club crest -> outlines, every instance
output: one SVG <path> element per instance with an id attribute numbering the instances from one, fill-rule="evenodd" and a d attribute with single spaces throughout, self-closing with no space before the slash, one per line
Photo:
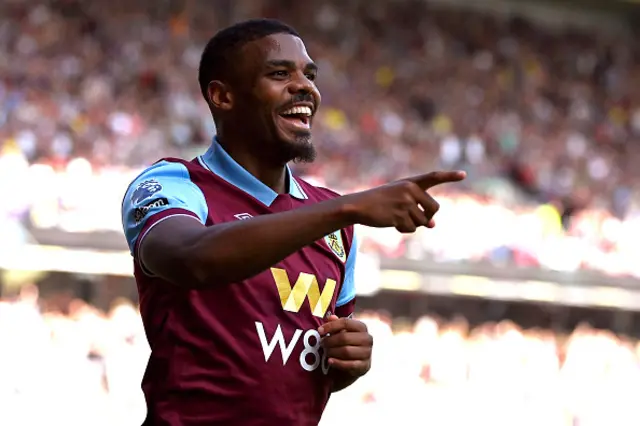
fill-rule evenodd
<path id="1" fill-rule="evenodd" d="M 346 254 L 343 242 L 342 237 L 341 231 L 337 231 L 324 237 L 324 241 L 331 250 L 342 262 L 346 262 Z"/>

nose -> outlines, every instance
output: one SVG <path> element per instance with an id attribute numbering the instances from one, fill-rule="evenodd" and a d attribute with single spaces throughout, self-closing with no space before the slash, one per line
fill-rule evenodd
<path id="1" fill-rule="evenodd" d="M 296 77 L 291 79 L 288 89 L 292 94 L 301 93 L 312 93 L 316 90 L 315 85 L 304 73 L 296 73 Z"/>

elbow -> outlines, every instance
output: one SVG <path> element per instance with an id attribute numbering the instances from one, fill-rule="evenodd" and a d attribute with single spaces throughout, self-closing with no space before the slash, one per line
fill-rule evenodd
<path id="1" fill-rule="evenodd" d="M 223 239 L 215 238 L 210 234 L 205 237 L 196 238 L 182 245 L 180 249 L 174 251 L 174 257 L 177 261 L 177 267 L 173 270 L 180 271 L 181 279 L 191 289 L 207 289 L 217 286 L 226 285 L 241 281 L 254 274 L 247 258 L 247 254 L 244 250 L 239 253 L 235 244 L 231 244 Z"/>
<path id="2" fill-rule="evenodd" d="M 207 284 L 212 282 L 211 277 L 210 270 L 203 258 L 194 247 L 185 246 L 180 248 L 172 247 L 171 253 L 163 253 L 159 255 L 157 250 L 142 257 L 145 268 L 155 275 L 161 278 L 177 287 L 189 290 L 193 290 L 205 288 Z"/>
<path id="3" fill-rule="evenodd" d="M 138 250 L 140 260 L 150 272 L 177 287 L 188 290 L 209 288 L 213 285 L 217 285 L 225 282 L 224 276 L 219 276 L 218 270 L 226 273 L 227 253 L 227 245 L 217 237 L 218 231 L 217 227 L 207 228 L 190 219 L 181 220 L 178 218 L 166 221 L 153 228 L 153 232 L 148 233 Z"/>
<path id="4" fill-rule="evenodd" d="M 220 256 L 203 251 L 194 247 L 191 249 L 184 250 L 180 256 L 184 277 L 187 277 L 186 285 L 189 289 L 196 290 L 207 289 L 216 286 L 225 285 L 234 282 L 234 277 L 229 274 L 228 262 L 224 261 L 224 256 Z"/>
<path id="5" fill-rule="evenodd" d="M 180 268 L 184 281 L 183 286 L 191 290 L 197 290 L 204 289 L 211 286 L 216 280 L 214 275 L 212 272 L 212 267 L 211 263 L 204 259 L 202 255 L 187 253 L 181 255 Z"/>

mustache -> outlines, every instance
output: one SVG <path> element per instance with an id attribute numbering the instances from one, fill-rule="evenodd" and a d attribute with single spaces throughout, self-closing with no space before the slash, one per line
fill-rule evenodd
<path id="1" fill-rule="evenodd" d="M 315 109 L 317 108 L 317 104 L 315 98 L 309 93 L 299 93 L 294 95 L 291 100 L 281 107 L 281 109 L 286 109 L 291 107 L 296 104 L 306 102 L 313 104 Z"/>

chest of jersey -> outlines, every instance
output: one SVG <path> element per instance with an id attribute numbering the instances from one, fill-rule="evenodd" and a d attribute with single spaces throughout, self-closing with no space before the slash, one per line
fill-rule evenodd
<path id="1" fill-rule="evenodd" d="M 238 284 L 245 297 L 255 299 L 251 309 L 258 318 L 273 317 L 273 313 L 277 311 L 280 322 L 290 322 L 294 325 L 305 328 L 318 326 L 326 316 L 335 311 L 335 306 L 344 276 L 346 256 L 346 250 L 342 233 L 338 231 L 323 238 L 295 253 L 261 273 Z M 278 196 L 272 204 L 267 206 L 245 192 L 223 182 L 214 181 L 205 187 L 205 193 L 209 209 L 208 226 L 218 224 L 250 219 L 254 217 L 286 211 L 315 203 L 310 199 L 297 199 L 285 194 Z M 249 245 L 253 244 L 251 235 L 247 235 L 245 244 Z M 265 251 L 272 247 L 263 247 Z"/>

